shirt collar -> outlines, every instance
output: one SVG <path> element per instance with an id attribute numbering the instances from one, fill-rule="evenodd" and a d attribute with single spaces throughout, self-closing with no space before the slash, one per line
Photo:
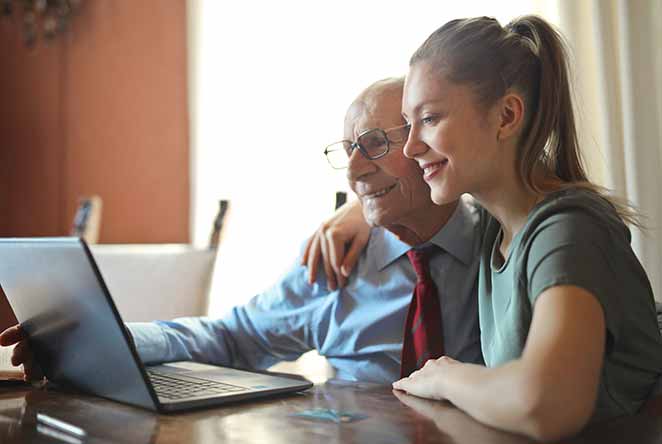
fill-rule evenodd
<path id="1" fill-rule="evenodd" d="M 367 253 L 369 257 L 373 257 L 378 271 L 380 271 L 411 249 L 411 246 L 397 239 L 396 235 L 381 227 L 373 228 L 371 235 Z"/>
<path id="2" fill-rule="evenodd" d="M 478 212 L 476 207 L 471 198 L 462 197 L 459 201 L 457 206 L 453 214 L 444 227 L 441 228 L 432 238 L 430 242 L 436 245 L 444 250 L 466 265 L 470 264 L 474 258 L 474 243 L 476 230 L 478 219 Z"/>
<path id="3" fill-rule="evenodd" d="M 477 212 L 470 199 L 461 198 L 453 214 L 446 224 L 431 238 L 429 242 L 439 247 L 466 265 L 470 264 L 473 259 L 475 229 L 477 220 Z M 397 239 L 395 235 L 383 228 L 376 228 L 372 231 L 367 253 L 369 257 L 373 257 L 378 270 L 382 270 L 408 251 L 412 247 Z"/>

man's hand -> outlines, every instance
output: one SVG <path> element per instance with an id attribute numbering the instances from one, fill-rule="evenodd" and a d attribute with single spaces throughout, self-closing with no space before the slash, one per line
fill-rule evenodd
<path id="1" fill-rule="evenodd" d="M 370 228 L 364 219 L 359 201 L 355 201 L 344 205 L 337 210 L 331 218 L 324 222 L 311 238 L 307 242 L 301 264 L 308 266 L 308 276 L 310 284 L 315 281 L 320 260 L 321 260 L 327 279 L 328 286 L 330 290 L 345 286 L 348 278 L 369 238 Z"/>
<path id="2" fill-rule="evenodd" d="M 23 365 L 24 379 L 27 381 L 39 380 L 43 379 L 43 374 L 38 365 L 34 362 L 34 358 L 29 346 L 25 332 L 20 325 L 10 327 L 0 334 L 0 346 L 10 346 L 16 344 L 11 359 L 12 365 L 16 366 Z"/>

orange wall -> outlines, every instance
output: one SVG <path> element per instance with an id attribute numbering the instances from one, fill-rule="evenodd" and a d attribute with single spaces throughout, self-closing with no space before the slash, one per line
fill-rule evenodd
<path id="1" fill-rule="evenodd" d="M 21 43 L 18 24 L 0 19 L 0 236 L 44 236 L 68 234 L 79 197 L 93 193 L 101 195 L 104 203 L 100 242 L 189 242 L 189 167 L 186 57 L 186 2 L 177 0 L 85 0 L 79 15 L 75 17 L 69 33 L 48 44 L 40 41 L 35 49 L 26 49 Z M 15 322 L 0 288 L 0 329 Z"/>
<path id="2" fill-rule="evenodd" d="M 189 169 L 186 52 L 186 2 L 155 0 L 86 0 L 69 33 L 48 44 L 41 41 L 30 51 L 21 44 L 18 25 L 0 21 L 0 132 L 0 236 L 64 235 L 69 232 L 79 196 L 95 193 L 101 196 L 104 203 L 100 242 L 189 242 Z"/>
<path id="3" fill-rule="evenodd" d="M 0 36 L 2 73 L 0 85 L 0 130 L 3 155 L 3 186 L 5 190 L 5 205 L 3 213 L 5 235 L 41 234 L 54 235 L 60 231 L 59 223 L 61 212 L 59 205 L 61 187 L 60 180 L 61 176 L 59 156 L 62 149 L 60 136 L 62 132 L 58 126 L 60 92 L 57 86 L 60 82 L 59 58 L 63 47 L 61 42 L 31 53 L 22 48 L 18 35 L 9 23 L 1 21 L 2 31 Z"/>

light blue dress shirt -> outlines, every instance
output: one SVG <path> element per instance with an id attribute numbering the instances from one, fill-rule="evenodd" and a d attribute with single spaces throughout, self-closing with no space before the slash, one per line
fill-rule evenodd
<path id="1" fill-rule="evenodd" d="M 190 360 L 228 366 L 259 369 L 267 368 L 282 360 L 294 360 L 307 351 L 317 349 L 336 370 L 337 378 L 383 383 L 391 383 L 399 378 L 403 328 L 416 280 L 416 275 L 405 253 L 411 248 L 383 228 L 374 228 L 367 247 L 344 288 L 333 291 L 327 290 L 323 275 L 312 285 L 306 279 L 307 269 L 297 264 L 271 289 L 254 297 L 248 304 L 233 308 L 230 313 L 219 319 L 200 317 L 179 318 L 172 321 L 128 324 L 140 356 L 148 364 L 181 360 Z M 439 292 L 446 354 L 463 362 L 482 363 L 477 303 L 477 276 L 480 244 L 479 213 L 470 201 L 462 200 L 446 225 L 429 241 L 442 248 L 431 260 L 430 269 Z"/>

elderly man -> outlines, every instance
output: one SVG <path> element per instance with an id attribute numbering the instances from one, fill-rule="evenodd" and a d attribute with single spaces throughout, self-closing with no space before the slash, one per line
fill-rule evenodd
<path id="1" fill-rule="evenodd" d="M 259 369 L 267 368 L 281 360 L 294 360 L 306 351 L 317 349 L 337 371 L 337 378 L 387 383 L 397 380 L 401 372 L 401 354 L 403 347 L 403 327 L 407 321 L 405 340 L 411 342 L 404 350 L 420 348 L 421 340 L 419 324 L 428 322 L 410 304 L 417 281 L 424 288 L 408 257 L 412 246 L 435 247 L 430 262 L 434 286 L 432 311 L 438 319 L 426 341 L 444 341 L 439 352 L 465 362 L 482 363 L 476 300 L 477 253 L 478 249 L 477 214 L 469 203 L 462 201 L 445 206 L 434 205 L 416 162 L 405 158 L 401 150 L 409 133 L 400 114 L 403 79 L 387 79 L 371 85 L 351 104 L 345 119 L 345 141 L 329 146 L 325 152 L 334 167 L 347 167 L 349 182 L 361 201 L 365 218 L 372 224 L 369 243 L 345 285 L 330 291 L 320 276 L 321 283 L 309 283 L 305 266 L 297 265 L 269 290 L 254 297 L 248 304 L 236 307 L 222 319 L 192 318 L 128 324 L 139 354 L 145 363 L 191 360 L 216 364 Z M 26 373 L 31 369 L 31 356 L 23 343 L 14 353 L 13 364 L 25 363 Z M 19 327 L 12 327 L 0 335 L 0 344 L 7 345 L 19 341 L 23 335 Z M 409 366 L 420 367 L 422 358 L 435 356 L 408 356 Z"/>

